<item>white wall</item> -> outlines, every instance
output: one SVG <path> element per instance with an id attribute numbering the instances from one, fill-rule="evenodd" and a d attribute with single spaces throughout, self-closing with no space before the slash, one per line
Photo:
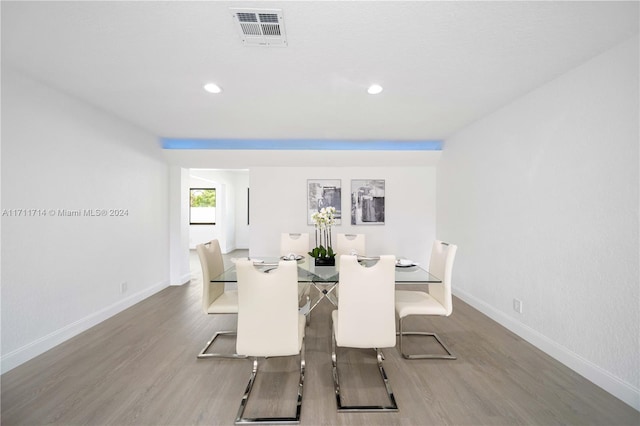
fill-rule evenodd
<path id="1" fill-rule="evenodd" d="M 446 141 L 438 173 L 438 237 L 459 244 L 453 280 L 454 291 L 459 296 L 634 407 L 640 410 L 639 341 L 640 332 L 639 255 L 639 169 L 638 41 L 636 37 L 577 68 L 458 133 Z M 514 297 L 523 300 L 523 314 L 517 314 L 511 307 Z"/>
<path id="2" fill-rule="evenodd" d="M 235 233 L 235 249 L 248 249 L 250 244 L 250 226 L 248 222 L 249 203 L 247 190 L 250 189 L 250 176 L 248 170 L 241 173 L 235 173 L 234 187 L 235 197 L 235 225 L 234 229 Z"/>
<path id="3" fill-rule="evenodd" d="M 275 151 L 255 150 L 192 150 L 166 149 L 163 153 L 168 163 L 185 167 L 211 169 L 247 169 L 257 167 L 353 167 L 413 167 L 436 166 L 441 156 L 441 150 L 429 151 L 397 151 L 325 150 L 321 151 L 313 150 L 279 150 Z"/>
<path id="4" fill-rule="evenodd" d="M 364 233 L 367 239 L 367 255 L 391 254 L 407 257 L 427 265 L 432 243 L 435 236 L 435 168 L 431 167 L 256 167 L 250 169 L 251 193 L 250 220 L 251 235 L 250 256 L 279 256 L 280 234 L 284 232 L 309 232 L 313 241 L 314 226 L 307 224 L 307 179 L 341 179 L 343 223 L 334 228 L 334 238 L 336 233 Z M 352 179 L 385 179 L 385 225 L 350 225 L 350 188 Z"/>
<path id="5" fill-rule="evenodd" d="M 169 261 L 170 267 L 170 285 L 183 285 L 191 280 L 188 227 L 189 219 L 189 170 L 172 164 L 169 168 L 169 207 L 170 257 Z"/>
<path id="6" fill-rule="evenodd" d="M 72 98 L 2 67 L 2 286 L 1 290 L 2 324 L 2 372 L 6 371 L 167 286 L 169 278 L 168 171 L 155 137 Z M 126 209 L 128 215 L 120 217 L 60 217 L 58 209 Z M 11 209 L 41 209 L 47 216 L 10 216 Z M 126 281 L 127 291 L 121 294 L 121 285 Z"/>

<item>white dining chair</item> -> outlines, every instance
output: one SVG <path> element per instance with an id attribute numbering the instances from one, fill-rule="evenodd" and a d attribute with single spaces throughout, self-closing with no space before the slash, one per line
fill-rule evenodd
<path id="1" fill-rule="evenodd" d="M 308 256 L 308 252 L 310 251 L 309 242 L 309 233 L 281 233 L 280 250 L 280 256 L 286 256 L 290 254 L 294 254 Z"/>
<path id="2" fill-rule="evenodd" d="M 299 423 L 302 404 L 305 364 L 304 338 L 305 334 L 305 317 L 297 311 L 297 262 L 279 261 L 277 268 L 258 270 L 250 260 L 240 260 L 236 262 L 239 306 L 238 315 L 238 327 L 236 352 L 253 358 L 253 368 L 235 420 L 235 424 L 258 423 Z M 244 418 L 244 412 L 258 372 L 258 357 L 269 357 L 292 356 L 300 354 L 300 372 L 296 410 L 295 415 L 290 417 L 262 417 Z"/>
<path id="3" fill-rule="evenodd" d="M 336 267 L 340 270 L 340 255 L 349 255 L 366 256 L 366 234 L 358 234 L 338 233 L 336 240 L 336 256 L 337 260 Z M 334 292 L 335 297 L 338 298 L 340 291 L 339 286 L 336 286 Z"/>
<path id="4" fill-rule="evenodd" d="M 236 290 L 231 290 L 225 289 L 225 282 L 210 282 L 211 278 L 218 276 L 224 271 L 224 267 L 222 255 L 218 240 L 214 239 L 206 243 L 197 245 L 196 248 L 201 265 L 203 279 L 202 307 L 204 312 L 209 315 L 228 314 L 236 315 L 238 311 L 238 295 Z M 207 353 L 207 351 L 214 343 L 217 337 L 221 335 L 236 335 L 236 331 L 232 330 L 228 331 L 217 331 L 198 355 L 197 358 L 201 359 L 214 358 L 247 358 L 244 356 L 240 356 L 236 354 L 212 353 Z"/>
<path id="5" fill-rule="evenodd" d="M 336 247 L 335 251 L 337 256 L 344 254 L 355 254 L 363 256 L 366 254 L 366 234 L 354 234 L 338 233 L 336 241 Z"/>
<path id="6" fill-rule="evenodd" d="M 384 411 L 398 411 L 398 407 L 385 371 L 382 364 L 383 356 L 381 349 L 396 346 L 396 336 L 394 302 L 395 274 L 395 255 L 382 255 L 374 265 L 367 267 L 358 263 L 356 256 L 342 254 L 339 281 L 341 290 L 337 310 L 332 311 L 332 368 L 337 406 L 339 412 Z M 369 348 L 376 350 L 377 363 L 389 400 L 389 405 L 346 406 L 342 404 L 342 397 L 340 390 L 336 347 Z"/>
<path id="7" fill-rule="evenodd" d="M 308 257 L 309 247 L 309 233 L 282 233 L 280 243 L 280 256 L 288 256 L 292 254 L 305 256 Z M 310 308 L 311 304 L 310 291 L 310 283 L 300 283 L 298 287 L 299 297 L 299 304 L 300 312 L 304 313 L 307 317 L 307 325 L 310 321 Z"/>
<path id="8" fill-rule="evenodd" d="M 428 293 L 420 291 L 396 290 L 395 295 L 395 307 L 399 320 L 399 345 L 402 356 L 407 359 L 456 359 L 456 357 L 435 332 L 404 331 L 403 321 L 406 317 L 415 315 L 426 316 L 440 316 L 445 317 L 451 315 L 453 309 L 451 289 L 451 282 L 453 266 L 457 249 L 456 245 L 437 240 L 433 244 L 429 265 L 429 272 L 442 280 L 442 284 L 430 284 Z M 410 335 L 431 336 L 440 344 L 447 354 L 409 354 L 404 352 L 403 345 L 403 337 Z"/>

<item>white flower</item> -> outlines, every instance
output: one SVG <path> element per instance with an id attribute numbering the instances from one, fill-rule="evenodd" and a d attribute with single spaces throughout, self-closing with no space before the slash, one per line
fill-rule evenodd
<path id="1" fill-rule="evenodd" d="M 328 228 L 335 224 L 335 217 L 336 211 L 335 207 L 322 207 L 319 212 L 314 212 L 311 217 L 317 227 L 321 229 Z"/>

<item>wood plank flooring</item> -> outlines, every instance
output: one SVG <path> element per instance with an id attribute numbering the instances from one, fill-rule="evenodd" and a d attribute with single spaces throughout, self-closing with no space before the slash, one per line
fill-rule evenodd
<path id="1" fill-rule="evenodd" d="M 215 330 L 235 328 L 235 316 L 206 316 L 201 309 L 201 278 L 196 260 L 193 280 L 184 286 L 170 287 L 28 362 L 1 376 L 1 425 L 232 425 L 251 370 L 250 360 L 197 360 L 196 356 Z M 384 364 L 400 409 L 398 413 L 337 413 L 331 371 L 330 311 L 334 308 L 325 300 L 313 312 L 306 338 L 306 370 L 301 425 L 640 425 L 640 413 L 559 363 L 458 299 L 454 299 L 454 310 L 451 317 L 434 319 L 413 318 L 406 327 L 437 331 L 459 358 L 455 360 L 404 360 L 395 348 L 386 349 Z M 262 363 L 246 415 L 292 415 L 295 409 L 299 360 L 293 357 L 269 359 Z M 385 403 L 384 389 L 375 366 L 375 352 L 339 348 L 338 357 L 343 396 L 347 403 Z M 423 349 L 430 344 L 423 338 L 413 338 L 406 348 L 411 351 Z M 216 350 L 234 350 L 233 337 L 216 343 Z"/>

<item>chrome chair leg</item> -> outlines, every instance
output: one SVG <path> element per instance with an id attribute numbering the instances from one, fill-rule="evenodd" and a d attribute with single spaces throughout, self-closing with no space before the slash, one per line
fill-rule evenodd
<path id="1" fill-rule="evenodd" d="M 310 324 L 310 315 L 312 308 L 311 303 L 310 290 L 311 286 L 309 285 L 303 294 L 305 302 L 303 306 L 299 306 L 299 313 L 305 315 L 306 325 L 307 326 L 311 325 Z"/>
<path id="2" fill-rule="evenodd" d="M 237 331 L 219 331 L 214 334 L 210 341 L 208 341 L 206 345 L 201 352 L 197 356 L 198 359 L 221 358 L 230 358 L 243 359 L 247 358 L 246 355 L 231 354 L 213 353 L 205 353 L 213 344 L 216 338 L 220 335 L 224 335 L 235 336 Z"/>
<path id="3" fill-rule="evenodd" d="M 305 315 L 305 325 L 308 326 L 310 325 L 311 307 L 311 302 L 310 295 L 306 295 L 306 301 L 304 306 L 299 309 L 299 312 Z"/>
<path id="4" fill-rule="evenodd" d="M 407 332 L 403 331 L 403 318 L 399 318 L 399 332 L 397 333 L 399 336 L 399 342 L 400 352 L 402 356 L 406 359 L 444 359 L 453 360 L 457 359 L 457 358 L 444 343 L 439 337 L 436 333 L 424 332 Z M 404 352 L 403 347 L 403 336 L 407 336 L 412 335 L 429 336 L 434 337 L 436 340 L 447 353 L 447 355 L 439 354 L 408 354 Z"/>
<path id="5" fill-rule="evenodd" d="M 306 365 L 305 358 L 305 342 L 303 338 L 300 356 L 300 375 L 298 389 L 296 411 L 295 416 L 291 417 L 260 417 L 248 418 L 243 416 L 252 389 L 257 375 L 258 367 L 258 359 L 254 357 L 252 372 L 244 394 L 242 398 L 235 422 L 236 425 L 243 424 L 259 424 L 263 423 L 276 424 L 299 424 L 300 420 L 303 394 L 304 378 Z"/>
<path id="6" fill-rule="evenodd" d="M 387 394 L 392 405 L 385 407 L 385 411 L 398 411 L 397 404 L 389 381 L 385 371 L 382 364 L 384 357 L 383 353 L 380 349 L 376 348 L 377 360 L 378 368 L 386 388 Z"/>
<path id="7" fill-rule="evenodd" d="M 382 363 L 384 356 L 381 350 L 376 348 L 376 352 L 378 368 L 385 386 L 390 403 L 389 405 L 383 406 L 370 405 L 356 406 L 347 406 L 342 404 L 341 397 L 337 364 L 336 346 L 335 333 L 332 327 L 332 352 L 331 356 L 332 362 L 332 369 L 334 384 L 337 407 L 337 412 L 395 412 L 399 411 L 392 389 Z"/>

